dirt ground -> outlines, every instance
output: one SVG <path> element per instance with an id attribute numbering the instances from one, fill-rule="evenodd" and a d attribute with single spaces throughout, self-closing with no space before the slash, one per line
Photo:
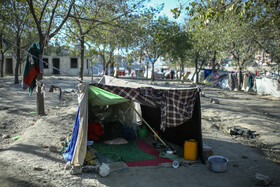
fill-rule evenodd
<path id="1" fill-rule="evenodd" d="M 103 179 L 95 172 L 76 175 L 70 175 L 68 170 L 64 170 L 65 162 L 60 153 L 62 140 L 72 132 L 78 104 L 77 97 L 77 79 L 70 77 L 43 77 L 47 87 L 45 95 L 45 104 L 46 116 L 36 116 L 36 104 L 35 93 L 31 96 L 18 85 L 13 84 L 13 77 L 0 78 L 0 186 L 255 186 L 253 179 L 257 172 L 270 177 L 273 181 L 271 186 L 280 186 L 280 133 L 279 129 L 280 123 L 280 99 L 267 96 L 259 96 L 252 93 L 236 92 L 231 92 L 217 88 L 201 85 L 202 92 L 201 99 L 203 141 L 213 149 L 215 155 L 221 155 L 229 158 L 229 167 L 225 173 L 215 173 L 209 170 L 207 165 L 200 163 L 194 165 L 175 169 L 168 165 L 162 165 L 155 167 L 124 167 L 121 162 L 111 166 L 111 174 Z M 253 137 L 245 137 L 237 135 L 230 135 L 228 128 L 238 127 L 253 131 Z M 159 81 L 153 84 L 171 87 L 189 87 L 189 83 Z M 62 87 L 62 100 L 59 102 L 59 92 L 49 93 L 48 90 L 51 85 Z M 218 105 L 210 102 L 214 99 L 218 100 Z M 137 82 L 149 84 L 149 81 L 139 81 Z M 12 138 L 20 136 L 16 141 Z M 96 83 L 99 78 L 93 78 Z M 90 81 L 89 76 L 84 79 Z"/>

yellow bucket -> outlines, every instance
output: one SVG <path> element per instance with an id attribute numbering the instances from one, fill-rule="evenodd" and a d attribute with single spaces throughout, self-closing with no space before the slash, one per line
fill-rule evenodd
<path id="1" fill-rule="evenodd" d="M 186 140 L 184 146 L 184 158 L 187 160 L 197 160 L 197 154 L 198 156 L 197 149 L 198 149 L 197 146 L 198 142 L 196 140 L 192 139 L 188 140 Z"/>

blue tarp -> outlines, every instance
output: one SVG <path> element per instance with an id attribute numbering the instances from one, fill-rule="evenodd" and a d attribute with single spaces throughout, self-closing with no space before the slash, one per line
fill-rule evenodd
<path id="1" fill-rule="evenodd" d="M 64 154 L 63 153 L 63 157 L 64 157 L 66 161 L 71 161 L 73 157 L 74 152 L 77 139 L 79 130 L 79 111 L 80 107 L 79 106 L 77 113 L 74 126 L 71 139 L 70 140 L 69 146 L 67 148 Z"/>
<path id="2" fill-rule="evenodd" d="M 207 76 L 208 78 L 208 74 L 209 76 L 212 72 L 212 69 L 204 69 L 204 80 Z"/>

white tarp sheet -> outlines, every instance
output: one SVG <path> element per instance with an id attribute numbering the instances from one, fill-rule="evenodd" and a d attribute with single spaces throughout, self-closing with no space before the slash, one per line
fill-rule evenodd
<path id="1" fill-rule="evenodd" d="M 82 166 L 84 162 L 84 159 L 86 155 L 87 148 L 87 144 L 88 124 L 88 84 L 79 84 L 79 92 L 78 99 L 80 108 L 79 117 L 79 130 L 78 137 L 76 142 L 75 149 L 72 160 L 71 164 L 75 166 Z"/>
<path id="2" fill-rule="evenodd" d="M 278 82 L 276 79 L 266 78 L 268 77 L 264 77 L 262 78 L 257 78 L 256 80 L 256 84 L 257 94 L 262 95 L 271 95 L 275 97 L 280 97 L 280 91 L 277 90 Z"/>

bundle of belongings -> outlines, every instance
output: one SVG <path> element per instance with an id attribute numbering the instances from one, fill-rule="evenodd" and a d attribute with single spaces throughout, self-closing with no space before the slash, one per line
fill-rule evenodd
<path id="1" fill-rule="evenodd" d="M 88 138 L 92 140 L 97 141 L 100 139 L 100 136 L 104 135 L 104 130 L 102 126 L 102 125 L 99 124 L 94 122 L 90 122 L 92 123 L 88 123 Z"/>
<path id="2" fill-rule="evenodd" d="M 177 89 L 148 87 L 138 84 L 120 80 L 112 77 L 104 76 L 102 80 L 97 84 L 89 84 L 84 83 L 79 85 L 79 105 L 71 139 L 63 155 L 65 159 L 74 167 L 82 166 L 88 164 L 94 164 L 99 165 L 103 163 L 109 164 L 118 161 L 124 162 L 128 166 L 144 166 L 157 165 L 164 162 L 172 162 L 172 159 L 160 157 L 160 151 L 156 149 L 149 140 L 149 137 L 145 138 L 137 135 L 137 128 L 144 125 L 143 121 L 150 125 L 151 128 L 158 132 L 163 139 L 175 145 L 183 147 L 184 141 L 188 139 L 196 139 L 198 142 L 198 158 L 204 162 L 202 152 L 202 144 L 201 121 L 199 90 L 198 88 Z"/>

